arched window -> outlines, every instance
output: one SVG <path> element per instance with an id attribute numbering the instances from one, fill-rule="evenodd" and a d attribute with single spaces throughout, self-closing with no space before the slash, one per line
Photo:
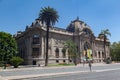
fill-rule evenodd
<path id="1" fill-rule="evenodd" d="M 33 44 L 39 44 L 39 36 L 40 35 L 37 34 L 33 35 Z"/>
<path id="2" fill-rule="evenodd" d="M 59 48 L 56 48 L 55 52 L 56 54 L 55 53 L 57 59 L 58 57 L 59 59 Z M 59 60 L 56 60 L 57 63 L 59 63 Z"/>
<path id="3" fill-rule="evenodd" d="M 89 43 L 87 42 L 85 42 L 84 46 L 84 50 L 90 49 L 91 48 Z"/>
<path id="4" fill-rule="evenodd" d="M 100 60 L 101 56 L 99 55 L 101 55 L 100 51 L 98 52 L 99 62 L 102 60 Z"/>
<path id="5" fill-rule="evenodd" d="M 98 53 L 98 57 L 101 58 L 100 54 L 100 50 Z"/>
<path id="6" fill-rule="evenodd" d="M 56 55 L 56 58 L 59 58 L 59 49 L 57 47 L 55 51 Z"/>
<path id="7" fill-rule="evenodd" d="M 104 58 L 104 52 L 102 50 L 102 58 Z"/>

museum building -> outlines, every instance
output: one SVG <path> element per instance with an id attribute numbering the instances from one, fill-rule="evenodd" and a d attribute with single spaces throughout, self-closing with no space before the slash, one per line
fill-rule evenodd
<path id="1" fill-rule="evenodd" d="M 104 53 L 104 36 L 101 34 L 98 35 L 98 37 L 96 37 L 90 28 L 86 23 L 82 21 L 77 17 L 78 18 L 70 22 L 70 24 L 64 29 L 57 27 L 50 27 L 49 30 L 49 38 L 48 55 L 48 63 L 62 63 L 73 62 L 73 60 L 69 61 L 68 60 L 68 53 L 67 49 L 65 53 L 63 53 L 63 51 L 64 45 L 67 40 L 72 40 L 75 42 L 77 50 L 77 63 L 79 63 L 83 62 L 83 59 L 87 53 L 88 56 L 90 54 L 93 60 L 93 62 L 103 62 L 104 58 L 109 57 L 110 51 L 110 47 L 109 45 L 110 43 L 108 39 L 106 40 L 105 51 L 107 53 Z M 25 31 L 18 31 L 14 36 L 17 42 L 18 46 L 18 55 L 24 59 L 24 64 L 34 65 L 43 64 L 45 63 L 46 39 L 46 25 L 41 23 L 41 21 L 37 19 L 29 26 L 26 26 L 26 27 Z"/>

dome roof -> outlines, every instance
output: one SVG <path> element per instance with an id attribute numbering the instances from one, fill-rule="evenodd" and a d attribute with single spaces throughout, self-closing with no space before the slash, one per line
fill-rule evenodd
<path id="1" fill-rule="evenodd" d="M 67 31 L 72 32 L 79 32 L 83 30 L 85 28 L 86 28 L 90 29 L 88 25 L 82 21 L 79 20 L 79 17 L 76 17 L 78 18 L 73 21 L 71 21 L 71 22 L 66 29 Z"/>

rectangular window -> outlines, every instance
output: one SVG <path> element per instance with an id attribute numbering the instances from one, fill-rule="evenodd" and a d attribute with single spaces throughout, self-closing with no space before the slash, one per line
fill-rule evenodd
<path id="1" fill-rule="evenodd" d="M 34 34 L 33 37 L 33 44 L 39 44 L 39 35 L 38 34 Z"/>
<path id="2" fill-rule="evenodd" d="M 32 48 L 32 57 L 39 57 L 39 48 Z"/>
<path id="3" fill-rule="evenodd" d="M 39 38 L 33 38 L 33 44 L 39 44 Z"/>

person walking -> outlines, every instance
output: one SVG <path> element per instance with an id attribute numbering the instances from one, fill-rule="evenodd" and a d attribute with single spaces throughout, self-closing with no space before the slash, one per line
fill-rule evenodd
<path id="1" fill-rule="evenodd" d="M 83 61 L 83 67 L 84 67 L 86 62 L 86 58 L 84 56 Z"/>
<path id="2" fill-rule="evenodd" d="M 92 67 L 91 61 L 88 61 L 88 65 L 91 72 L 92 71 L 91 67 Z"/>

